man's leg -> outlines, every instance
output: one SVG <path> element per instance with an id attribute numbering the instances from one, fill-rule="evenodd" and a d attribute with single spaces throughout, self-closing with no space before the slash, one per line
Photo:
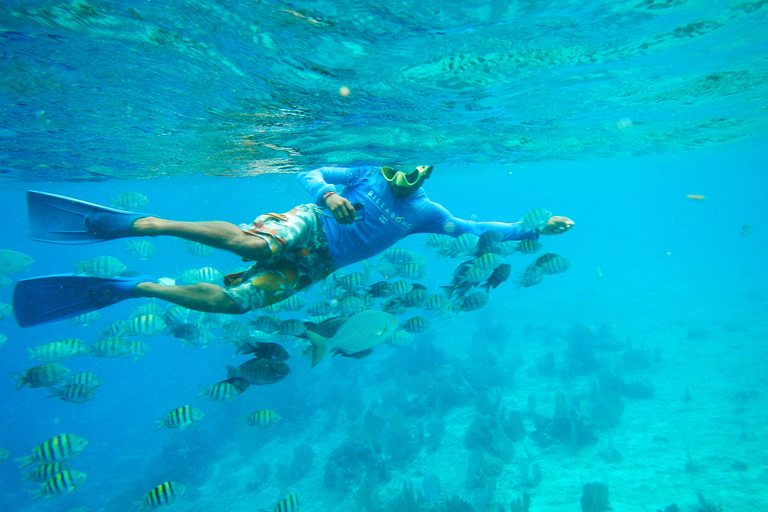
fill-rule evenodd
<path id="1" fill-rule="evenodd" d="M 158 298 L 196 311 L 231 314 L 240 314 L 241 312 L 234 300 L 223 292 L 223 288 L 214 284 L 204 283 L 182 286 L 167 286 L 151 282 L 146 282 L 138 284 L 134 290 L 134 297 Z"/>
<path id="2" fill-rule="evenodd" d="M 211 247 L 222 249 L 232 252 L 247 260 L 260 261 L 268 259 L 272 256 L 269 246 L 261 237 L 248 234 L 234 224 L 222 221 L 190 222 L 169 221 L 155 217 L 145 217 L 137 220 L 133 225 L 133 231 L 136 236 L 173 236 L 204 244 Z"/>

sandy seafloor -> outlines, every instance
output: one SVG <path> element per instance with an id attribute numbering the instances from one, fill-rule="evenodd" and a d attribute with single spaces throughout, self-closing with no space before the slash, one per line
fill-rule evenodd
<path id="1" fill-rule="evenodd" d="M 534 363 L 550 350 L 561 367 L 569 333 L 577 326 L 609 331 L 617 346 L 599 352 L 600 359 L 626 379 L 650 382 L 656 394 L 652 399 L 624 399 L 625 409 L 617 427 L 597 430 L 599 442 L 576 450 L 564 444 L 539 445 L 529 438 L 515 444 L 515 455 L 496 480 L 493 501 L 506 509 L 522 491 L 518 462 L 527 455 L 541 467 L 543 480 L 531 489 L 532 511 L 577 511 L 583 483 L 599 481 L 609 485 L 611 506 L 616 511 L 651 512 L 676 502 L 684 511 L 695 510 L 697 491 L 727 511 L 768 511 L 768 387 L 766 383 L 768 324 L 764 261 L 765 236 L 756 214 L 765 185 L 750 177 L 763 151 L 748 152 L 741 145 L 722 152 L 520 166 L 513 176 L 508 168 L 490 169 L 457 194 L 462 170 L 450 169 L 427 184 L 428 194 L 460 217 L 514 220 L 529 208 L 543 206 L 574 218 L 578 225 L 566 236 L 543 239 L 545 250 L 567 255 L 576 263 L 566 274 L 547 277 L 540 286 L 519 290 L 510 282 L 495 290 L 487 308 L 450 321 L 431 315 L 432 328 L 422 336 L 446 352 L 446 364 L 455 368 L 486 363 L 508 368 L 501 409 L 527 411 L 529 395 L 536 396 L 537 412 L 551 417 L 558 390 L 574 403 L 587 394 L 597 375 L 593 373 L 570 379 L 539 375 Z M 348 427 L 337 414 L 320 409 L 301 424 L 286 422 L 258 432 L 238 424 L 216 432 L 225 422 L 193 427 L 214 434 L 225 455 L 206 468 L 208 479 L 166 510 L 180 512 L 270 510 L 278 498 L 295 489 L 304 499 L 300 511 L 358 511 L 356 488 L 328 489 L 323 484 L 326 457 L 346 438 Z M 222 213 L 211 197 L 227 199 L 225 218 L 231 221 L 244 214 L 240 202 L 250 200 L 267 211 L 302 202 L 303 194 L 290 177 L 271 176 L 238 181 L 215 178 L 196 184 L 193 180 L 119 183 L 116 188 L 147 190 L 162 215 L 181 207 L 198 219 Z M 424 476 L 433 473 L 440 477 L 442 502 L 455 496 L 476 503 L 482 490 L 468 488 L 468 451 L 464 445 L 464 433 L 476 414 L 472 399 L 446 413 L 446 431 L 439 449 L 390 465 L 392 479 L 381 486 L 379 500 L 383 507 L 400 494 L 405 477 L 418 489 Z M 354 363 L 365 369 L 359 384 L 367 406 L 389 389 L 408 396 L 408 391 L 381 376 L 396 348 L 382 347 L 377 354 Z M 256 468 L 263 463 L 285 464 L 298 445 L 310 444 L 315 452 L 313 469 L 290 487 L 274 477 L 257 482 Z M 341 366 L 327 362 L 309 372 L 308 363 L 296 357 L 291 364 L 295 373 L 279 385 L 298 384 L 344 391 L 345 382 L 332 373 Z M 430 257 L 429 288 L 446 283 L 452 263 L 429 252 L 416 236 L 402 246 Z M 91 197 L 108 197 L 103 184 L 36 184 L 35 188 Z M 38 275 L 76 259 L 65 253 L 46 254 L 36 249 L 37 264 L 25 275 Z M 210 418 L 220 413 L 231 420 L 251 411 L 236 400 L 223 405 L 196 400 Z M 650 354 L 648 367 L 628 368 L 621 361 L 627 343 Z M 95 502 L 107 502 L 132 475 L 121 475 L 112 489 L 86 486 L 77 493 L 99 493 Z M 66 510 L 72 496 L 58 500 L 40 500 L 18 510 Z M 199 351 L 200 364 L 216 358 L 232 349 L 224 344 Z M 46 403 L 39 393 L 23 390 L 35 417 L 46 416 L 39 408 Z M 12 206 L 21 207 L 23 184 L 16 184 L 5 192 Z M 214 377 L 191 375 L 183 385 L 189 393 Z M 124 419 L 142 434 L 123 434 L 134 440 L 153 435 L 143 423 L 132 425 L 130 417 Z M 623 459 L 610 462 L 602 455 L 612 443 Z M 710 196 L 706 202 L 688 201 L 684 195 L 704 192 Z M 738 229 L 745 224 L 755 225 L 754 235 L 741 237 Z M 188 436 L 194 431 L 164 431 L 155 436 Z M 5 245 L 15 249 L 23 234 L 15 233 Z M 501 183 L 492 193 L 478 185 L 486 182 Z M 510 256 L 518 268 L 533 258 Z M 535 429 L 528 415 L 524 421 L 529 434 Z M 605 276 L 598 280 L 593 273 L 599 265 Z M 89 246 L 93 254 L 103 254 L 101 246 Z M 25 419 L 15 416 L 10 423 L 21 426 Z M 14 350 L 12 337 L 2 351 Z M 70 430 L 64 416 L 61 431 Z M 147 367 L 149 378 L 160 378 Z"/>

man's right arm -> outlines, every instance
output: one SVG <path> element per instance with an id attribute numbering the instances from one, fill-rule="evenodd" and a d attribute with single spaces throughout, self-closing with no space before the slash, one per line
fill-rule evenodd
<path id="1" fill-rule="evenodd" d="M 312 197 L 315 204 L 322 208 L 326 206 L 325 197 L 337 192 L 335 185 L 348 186 L 352 184 L 368 170 L 368 168 L 321 167 L 313 170 L 303 172 L 296 175 L 299 182 Z"/>

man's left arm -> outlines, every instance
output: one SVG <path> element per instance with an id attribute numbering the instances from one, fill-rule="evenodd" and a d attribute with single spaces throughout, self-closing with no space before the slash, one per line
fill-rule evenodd
<path id="1" fill-rule="evenodd" d="M 512 223 L 493 221 L 478 222 L 461 219 L 450 214 L 447 209 L 436 203 L 430 201 L 422 216 L 422 221 L 412 233 L 434 233 L 447 234 L 455 238 L 467 232 L 479 236 L 486 232 L 495 231 L 502 235 L 502 240 L 537 240 L 540 234 L 548 235 L 564 233 L 574 225 L 573 221 L 564 217 L 556 216 L 551 217 L 546 225 L 537 229 L 524 227 L 520 222 Z"/>

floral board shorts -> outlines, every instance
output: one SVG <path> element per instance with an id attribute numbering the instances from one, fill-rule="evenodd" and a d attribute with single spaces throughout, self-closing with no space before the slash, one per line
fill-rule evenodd
<path id="1" fill-rule="evenodd" d="M 272 253 L 272 257 L 268 260 L 258 262 L 242 273 L 226 275 L 224 292 L 236 302 L 241 312 L 262 308 L 284 300 L 303 288 L 323 279 L 335 270 L 331 258 L 321 217 L 320 209 L 315 204 L 305 204 L 296 207 L 284 214 L 271 213 L 258 216 L 252 223 L 239 225 L 244 232 L 261 238 L 266 241 Z"/>

